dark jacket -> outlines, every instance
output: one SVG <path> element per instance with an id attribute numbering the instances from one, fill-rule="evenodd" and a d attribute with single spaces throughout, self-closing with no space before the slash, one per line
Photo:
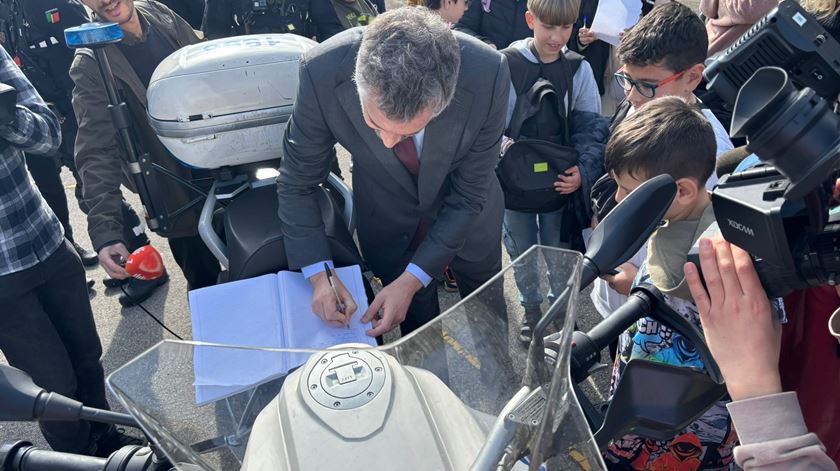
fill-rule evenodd
<path id="1" fill-rule="evenodd" d="M 251 0 L 207 0 L 201 29 L 208 39 L 214 39 L 247 34 L 280 33 L 290 33 L 312 38 L 315 33 L 311 9 L 312 4 L 329 0 L 287 0 L 266 2 L 264 11 L 255 11 L 251 4 Z"/>
<path id="2" fill-rule="evenodd" d="M 20 51 L 15 51 L 20 57 L 22 69 L 38 92 L 46 102 L 53 103 L 64 117 L 73 114 L 70 99 L 74 85 L 68 73 L 73 57 L 73 51 L 66 46 L 63 30 L 89 21 L 85 8 L 81 4 L 71 0 L 26 0 L 23 4 L 23 12 L 29 26 L 25 33 L 28 44 L 18 44 Z M 46 12 L 54 12 L 48 19 Z"/>
<path id="3" fill-rule="evenodd" d="M 204 13 L 205 4 L 205 0 L 160 0 L 160 2 L 164 4 L 189 23 L 192 28 L 196 30 L 200 30 Z"/>
<path id="4" fill-rule="evenodd" d="M 525 20 L 525 13 L 527 9 L 527 0 L 494 0 L 490 3 L 489 12 L 485 12 L 480 0 L 471 1 L 470 7 L 456 25 L 455 29 L 474 36 L 485 42 L 493 44 L 499 50 L 507 47 L 515 41 L 533 36 L 532 32 L 528 27 Z"/>
<path id="5" fill-rule="evenodd" d="M 428 232 L 410 260 L 431 276 L 439 276 L 454 257 L 470 262 L 482 261 L 500 248 L 503 209 L 502 192 L 493 168 L 498 161 L 510 80 L 504 58 L 473 38 L 456 32 L 461 52 L 461 65 L 454 97 L 448 107 L 426 126 L 417 181 L 365 122 L 353 77 L 356 59 L 362 36 L 362 28 L 353 28 L 310 50 L 301 63 L 299 88 L 296 103 L 284 137 L 284 157 L 277 180 L 278 193 L 284 202 L 279 209 L 290 268 L 297 269 L 332 257 L 314 191 L 328 175 L 335 143 L 340 143 L 353 157 L 353 197 L 358 219 L 357 232 L 360 248 L 373 272 L 384 279 L 393 278 L 405 269 L 405 258 L 411 254 L 411 240 L 422 218 L 429 222 Z"/>
<path id="6" fill-rule="evenodd" d="M 312 20 L 315 24 L 317 40 L 322 42 L 348 28 L 339 18 L 336 9 L 332 4 L 332 0 L 322 0 L 320 1 L 314 1 L 311 5 L 311 14 Z M 380 13 L 385 11 L 384 0 L 375 0 L 377 1 L 368 0 L 371 5 Z"/>
<path id="7" fill-rule="evenodd" d="M 83 200 L 89 208 L 88 229 L 93 246 L 97 251 L 110 243 L 123 240 L 120 184 L 134 190 L 134 185 L 128 174 L 124 151 L 108 109 L 108 100 L 96 61 L 90 50 L 78 50 L 70 70 L 70 75 L 75 84 L 72 102 L 79 126 L 75 144 L 75 160 L 84 185 Z M 151 160 L 187 178 L 191 177 L 190 171 L 173 160 L 151 130 L 141 108 L 146 106 L 146 89 L 125 56 L 116 45 L 109 45 L 104 49 L 119 89 L 129 106 L 141 151 L 149 152 Z M 185 21 L 163 5 L 153 1 L 136 1 L 135 6 L 145 31 L 152 23 L 176 49 L 200 41 L 195 32 Z M 180 185 L 170 182 L 168 186 L 159 186 L 151 189 L 155 194 L 164 198 L 172 210 L 193 198 Z M 179 220 L 182 224 L 181 233 L 172 233 L 183 236 L 195 235 L 196 223 L 185 216 Z M 137 40 L 127 37 L 123 41 L 129 44 Z"/>

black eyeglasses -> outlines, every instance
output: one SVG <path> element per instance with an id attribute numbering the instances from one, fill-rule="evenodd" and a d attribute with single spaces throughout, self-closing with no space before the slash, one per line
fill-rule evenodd
<path id="1" fill-rule="evenodd" d="M 653 84 L 634 80 L 624 72 L 620 70 L 614 74 L 617 82 L 625 92 L 630 92 L 632 88 L 635 88 L 640 95 L 647 98 L 654 98 L 657 88 L 679 79 L 679 78 L 683 76 L 688 69 L 686 69 L 671 76 L 663 80 L 656 84 Z"/>

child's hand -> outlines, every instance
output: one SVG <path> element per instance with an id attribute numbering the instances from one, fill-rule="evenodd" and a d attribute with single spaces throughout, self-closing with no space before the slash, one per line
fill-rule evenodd
<path id="1" fill-rule="evenodd" d="M 702 326 L 709 349 L 717 362 L 726 382 L 727 388 L 733 400 L 739 400 L 782 392 L 778 367 L 781 339 L 781 327 L 773 314 L 766 294 L 762 287 L 749 254 L 717 235 L 714 240 L 700 239 L 700 261 L 707 288 L 702 285 L 696 266 L 688 262 L 684 268 L 687 283 L 699 312 Z"/>
<path id="2" fill-rule="evenodd" d="M 558 175 L 558 179 L 554 184 L 555 191 L 559 192 L 562 194 L 570 194 L 576 191 L 580 188 L 582 183 L 580 173 L 578 166 L 574 166 L 566 170 L 564 174 Z"/>
<path id="3" fill-rule="evenodd" d="M 604 275 L 601 278 L 608 282 L 611 289 L 625 296 L 629 295 L 632 285 L 638 271 L 638 267 L 628 262 L 618 267 L 620 271 L 617 275 Z"/>
<path id="4" fill-rule="evenodd" d="M 590 28 L 583 27 L 579 29 L 578 42 L 583 46 L 587 46 L 597 40 L 597 35 L 593 32 L 591 32 Z"/>

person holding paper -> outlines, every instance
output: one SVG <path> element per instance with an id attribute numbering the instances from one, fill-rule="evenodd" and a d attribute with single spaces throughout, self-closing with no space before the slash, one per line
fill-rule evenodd
<path id="1" fill-rule="evenodd" d="M 367 334 L 376 337 L 400 325 L 404 335 L 439 315 L 436 284 L 431 281 L 449 266 L 457 280 L 460 294 L 465 297 L 501 270 L 502 192 L 494 171 L 498 159 L 508 97 L 509 73 L 503 57 L 468 35 L 451 31 L 438 15 L 424 8 L 400 8 L 379 16 L 367 28 L 344 31 L 310 51 L 301 61 L 299 89 L 295 107 L 284 137 L 284 156 L 277 179 L 278 193 L 282 201 L 279 211 L 290 269 L 301 269 L 313 286 L 312 311 L 326 322 L 341 325 L 357 314 L 375 325 Z M 328 176 L 333 147 L 338 142 L 353 155 L 353 196 L 358 218 L 357 238 L 368 265 L 385 286 L 365 313 L 357 313 L 357 304 L 339 280 L 334 281 L 346 313 L 339 313 L 335 297 L 324 272 L 325 260 L 331 267 L 331 255 L 314 191 Z"/>

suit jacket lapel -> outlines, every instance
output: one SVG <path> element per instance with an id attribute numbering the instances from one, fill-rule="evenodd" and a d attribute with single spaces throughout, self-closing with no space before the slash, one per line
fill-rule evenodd
<path id="1" fill-rule="evenodd" d="M 443 181 L 450 171 L 450 167 L 462 137 L 473 98 L 472 92 L 465 89 L 459 89 L 450 105 L 426 127 L 422 151 L 420 158 L 420 172 L 418 182 L 420 207 L 425 210 L 433 204 L 438 194 Z"/>
<path id="2" fill-rule="evenodd" d="M 381 164 L 392 178 L 396 181 L 416 200 L 417 196 L 417 187 L 412 176 L 391 149 L 386 148 L 371 128 L 367 126 L 362 115 L 360 103 L 355 84 L 349 79 L 341 83 L 335 90 L 340 103 L 353 125 L 358 134 L 366 144 L 371 153 Z"/>

